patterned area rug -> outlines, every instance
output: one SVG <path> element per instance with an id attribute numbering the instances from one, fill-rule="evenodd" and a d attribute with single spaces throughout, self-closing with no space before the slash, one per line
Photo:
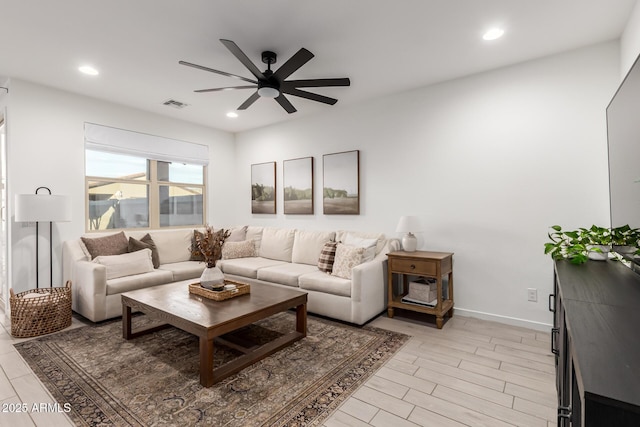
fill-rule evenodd
<path id="1" fill-rule="evenodd" d="M 16 348 L 59 403 L 71 405 L 70 417 L 78 426 L 304 426 L 320 426 L 334 410 L 406 342 L 408 336 L 367 326 L 359 328 L 308 316 L 308 336 L 209 388 L 199 385 L 198 341 L 196 337 L 172 327 L 128 341 L 122 339 L 122 326 L 120 321 L 75 329 L 16 344 Z M 296 314 L 286 311 L 242 330 L 241 340 L 257 340 L 270 339 L 294 328 Z M 215 344 L 214 367 L 237 356 L 236 350 Z M 135 316 L 134 327 L 141 326 L 146 322 L 146 316 Z"/>

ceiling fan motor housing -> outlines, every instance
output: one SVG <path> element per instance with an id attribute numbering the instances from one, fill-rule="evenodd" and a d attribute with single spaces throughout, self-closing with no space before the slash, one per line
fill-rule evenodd
<path id="1" fill-rule="evenodd" d="M 275 52 L 269 51 L 263 51 L 262 54 L 262 62 L 269 65 L 274 64 L 277 62 L 277 55 Z"/>

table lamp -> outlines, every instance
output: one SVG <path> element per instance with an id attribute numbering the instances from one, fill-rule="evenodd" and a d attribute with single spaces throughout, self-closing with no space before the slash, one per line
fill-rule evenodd
<path id="1" fill-rule="evenodd" d="M 417 239 L 412 232 L 420 231 L 420 222 L 418 217 L 414 216 L 402 216 L 400 219 L 395 232 L 407 233 L 402 237 L 402 246 L 404 251 L 408 252 L 412 252 L 416 251 L 417 245 Z"/>

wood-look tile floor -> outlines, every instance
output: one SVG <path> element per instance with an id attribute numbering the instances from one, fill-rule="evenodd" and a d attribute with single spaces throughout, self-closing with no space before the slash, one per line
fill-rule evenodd
<path id="1" fill-rule="evenodd" d="M 459 316 L 447 320 L 443 329 L 438 331 L 432 323 L 397 316 L 391 320 L 382 314 L 369 325 L 412 335 L 410 341 L 372 377 L 361 387 L 324 423 L 324 427 L 351 426 L 430 426 L 468 426 L 477 427 L 526 426 L 555 427 L 556 402 L 554 360 L 550 350 L 550 333 Z M 0 426 L 40 426 L 45 427 L 74 426 L 65 414 L 47 411 L 43 405 L 41 412 L 34 411 L 34 404 L 53 403 L 53 399 L 12 345 L 20 341 L 11 337 L 4 326 L 0 330 Z M 27 412 L 1 412 L 26 403 Z M 82 326 L 82 322 L 74 317 L 72 328 Z"/>

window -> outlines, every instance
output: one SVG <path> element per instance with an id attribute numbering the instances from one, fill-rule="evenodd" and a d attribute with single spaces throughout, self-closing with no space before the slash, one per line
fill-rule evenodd
<path id="1" fill-rule="evenodd" d="M 181 159 L 170 161 L 167 154 L 159 155 L 153 151 L 148 152 L 133 144 L 122 144 L 123 148 L 113 143 L 113 137 L 132 134 L 136 137 L 143 134 L 118 130 L 115 134 L 108 132 L 114 128 L 85 124 L 85 174 L 87 201 L 87 230 L 154 228 L 203 225 L 205 216 L 206 172 L 206 158 L 199 164 L 188 163 Z M 91 130 L 87 131 L 87 126 L 94 126 L 104 133 L 105 129 L 110 138 L 101 138 L 109 144 L 94 143 L 97 138 L 91 136 Z M 189 153 L 190 143 L 183 143 L 188 145 L 177 148 Z M 182 142 L 170 140 L 174 145 Z"/>

